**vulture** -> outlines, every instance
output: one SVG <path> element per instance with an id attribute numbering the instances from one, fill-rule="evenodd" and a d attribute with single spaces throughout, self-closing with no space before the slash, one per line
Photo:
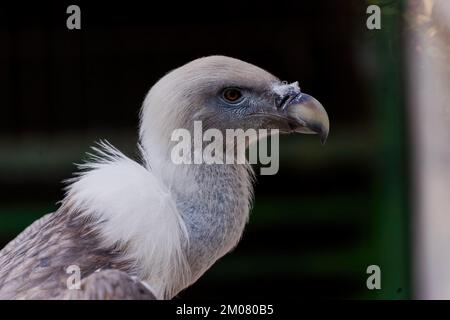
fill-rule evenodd
<path id="1" fill-rule="evenodd" d="M 328 114 L 317 100 L 301 91 L 297 82 L 287 83 L 258 67 L 240 60 L 224 56 L 209 56 L 194 60 L 166 74 L 148 92 L 141 107 L 138 145 L 139 155 L 134 161 L 104 140 L 96 145 L 90 159 L 81 165 L 77 173 L 67 183 L 64 197 L 56 211 L 48 214 L 33 223 L 0 251 L 0 299 L 171 299 L 200 278 L 214 263 L 237 245 L 248 220 L 252 199 L 253 170 L 249 163 L 237 164 L 175 164 L 171 159 L 171 150 L 175 142 L 171 138 L 172 131 L 181 128 L 192 131 L 194 121 L 202 121 L 204 131 L 213 128 L 222 132 L 228 129 L 275 129 L 280 133 L 296 132 L 319 135 L 323 143 L 327 137 L 329 129 Z M 70 270 L 78 270 L 79 281 L 72 281 L 77 273 Z"/>

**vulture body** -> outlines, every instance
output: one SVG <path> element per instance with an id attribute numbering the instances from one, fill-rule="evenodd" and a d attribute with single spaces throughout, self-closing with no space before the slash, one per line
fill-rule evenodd
<path id="1" fill-rule="evenodd" d="M 269 73 L 249 63 L 223 56 L 211 56 L 195 60 L 167 74 L 152 87 L 144 101 L 140 119 L 140 161 L 132 160 L 105 141 L 96 146 L 92 161 L 81 165 L 80 172 L 69 182 L 66 195 L 57 211 L 36 221 L 0 251 L 0 299 L 170 299 L 197 280 L 214 262 L 235 247 L 241 236 L 248 218 L 252 195 L 252 170 L 250 164 L 174 164 L 171 160 L 171 151 L 174 145 L 170 134 L 180 127 L 192 132 L 194 121 L 202 121 L 204 130 L 213 128 L 223 132 L 227 129 L 277 129 L 283 133 L 298 132 L 319 134 L 324 140 L 328 133 L 328 118 L 322 106 L 313 98 L 301 92 L 297 83 L 289 84 L 281 81 Z M 74 266 L 80 270 L 80 286 L 73 288 L 68 285 L 73 274 L 68 270 Z"/>

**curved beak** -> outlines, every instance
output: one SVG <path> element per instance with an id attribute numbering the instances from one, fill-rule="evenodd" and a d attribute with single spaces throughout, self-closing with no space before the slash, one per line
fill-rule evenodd
<path id="1" fill-rule="evenodd" d="M 300 93 L 290 98 L 282 107 L 282 108 L 287 118 L 292 131 L 308 134 L 318 134 L 323 145 L 325 143 L 329 132 L 329 119 L 327 113 L 321 103 L 313 97 L 307 94 Z"/>

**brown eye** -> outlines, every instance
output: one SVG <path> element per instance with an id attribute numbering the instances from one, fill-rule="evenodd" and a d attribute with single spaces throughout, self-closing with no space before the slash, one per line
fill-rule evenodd
<path id="1" fill-rule="evenodd" d="M 228 102 L 233 103 L 237 103 L 242 98 L 242 94 L 240 90 L 233 88 L 228 88 L 223 91 L 223 98 Z"/>

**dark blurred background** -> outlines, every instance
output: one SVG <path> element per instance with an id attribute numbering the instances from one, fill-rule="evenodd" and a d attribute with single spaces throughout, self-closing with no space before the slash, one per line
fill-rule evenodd
<path id="1" fill-rule="evenodd" d="M 106 139 L 129 155 L 135 154 L 139 108 L 147 91 L 165 73 L 195 58 L 213 54 L 228 55 L 257 65 L 287 81 L 298 81 L 303 91 L 315 96 L 327 109 L 332 124 L 328 143 L 322 147 L 317 138 L 301 135 L 281 137 L 280 171 L 276 176 L 259 176 L 256 186 L 256 199 L 249 225 L 238 248 L 223 258 L 195 284 L 180 294 L 181 298 L 259 297 L 268 298 L 300 297 L 323 298 L 404 298 L 410 297 L 408 230 L 406 141 L 403 124 L 400 1 L 362 1 L 297 0 L 291 1 L 240 3 L 226 2 L 174 3 L 106 2 L 68 1 L 0 6 L 0 248 L 34 220 L 57 208 L 56 202 L 63 197 L 61 181 L 71 176 L 75 165 L 85 158 L 84 154 L 97 139 Z M 366 29 L 367 5 L 375 2 L 383 7 L 383 30 Z M 381 267 L 383 279 L 381 290 L 368 290 L 366 268 L 374 264 Z M 81 7 L 81 30 L 68 30 L 66 9 L 72 3 Z"/>

